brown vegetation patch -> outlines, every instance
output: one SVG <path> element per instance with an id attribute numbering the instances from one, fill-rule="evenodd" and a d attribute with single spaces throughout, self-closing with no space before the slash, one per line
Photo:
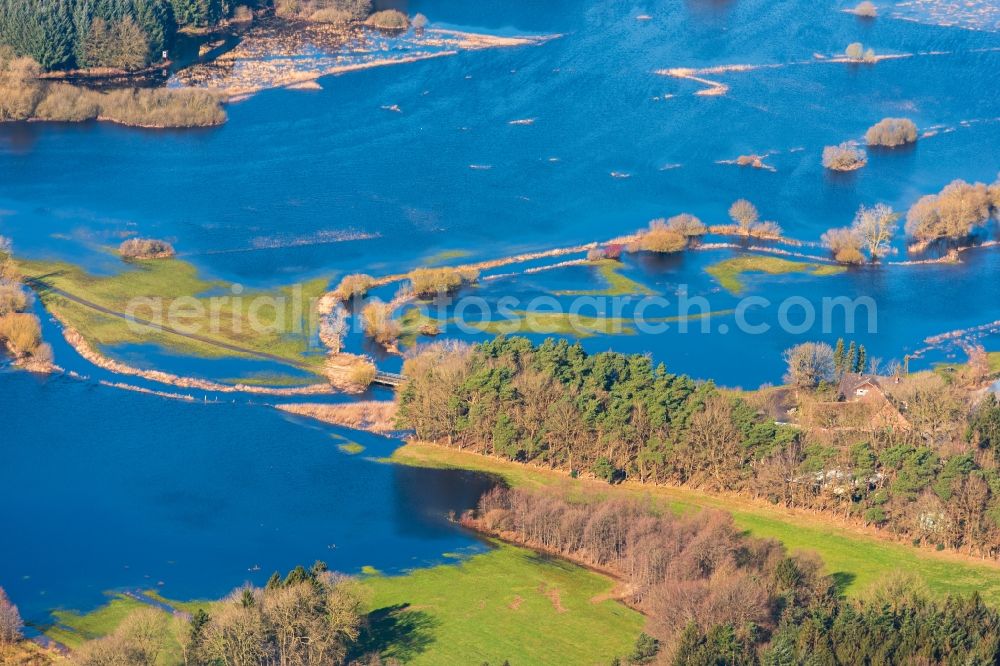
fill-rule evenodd
<path id="1" fill-rule="evenodd" d="M 516 595 L 514 599 L 508 604 L 508 608 L 512 610 L 517 611 L 523 603 L 524 599 L 520 595 Z"/>
<path id="2" fill-rule="evenodd" d="M 315 419 L 331 424 L 378 433 L 386 433 L 395 430 L 397 407 L 394 401 L 362 401 L 340 404 L 316 404 L 312 403 L 280 404 L 275 406 L 283 411 Z"/>

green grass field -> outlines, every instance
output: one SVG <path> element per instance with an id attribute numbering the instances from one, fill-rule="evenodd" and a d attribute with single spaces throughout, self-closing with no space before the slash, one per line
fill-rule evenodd
<path id="1" fill-rule="evenodd" d="M 389 577 L 369 566 L 362 569 L 364 584 L 371 589 L 371 632 L 358 650 L 361 655 L 377 650 L 385 657 L 395 657 L 408 664 L 456 665 L 489 662 L 498 666 L 506 659 L 513 664 L 571 663 L 603 665 L 630 652 L 644 624 L 643 616 L 609 597 L 615 584 L 610 579 L 564 561 L 540 556 L 528 550 L 497 543 L 495 550 L 465 558 L 451 554 L 458 562 Z M 71 648 L 114 631 L 130 612 L 150 606 L 121 594 L 88 614 L 57 610 L 55 624 L 44 631 L 45 635 Z M 212 613 L 212 601 L 176 602 L 149 591 L 148 597 L 190 614 L 200 608 Z M 162 666 L 177 666 L 183 662 L 176 632 L 171 634 L 158 662 Z M 183 631 L 183 625 L 173 623 L 169 632 Z"/>
<path id="2" fill-rule="evenodd" d="M 327 286 L 326 279 L 316 279 L 299 285 L 283 287 L 270 292 L 234 292 L 232 284 L 202 279 L 192 264 L 176 259 L 131 262 L 121 273 L 107 276 L 95 276 L 74 265 L 57 262 L 22 261 L 17 264 L 26 278 L 41 284 L 40 295 L 45 307 L 78 331 L 94 346 L 134 343 L 154 343 L 181 353 L 204 357 L 272 355 L 302 367 L 318 369 L 324 360 L 322 354 L 304 355 L 317 323 L 312 316 L 314 300 L 323 294 Z M 165 324 L 205 339 L 199 340 L 154 327 L 142 326 L 69 299 L 44 287 L 51 287 L 111 311 Z M 247 352 L 221 348 L 213 343 L 233 345 Z M 156 299 L 158 306 L 134 299 Z"/>
<path id="3" fill-rule="evenodd" d="M 607 597 L 614 585 L 609 579 L 563 561 L 546 558 L 520 548 L 500 544 L 496 550 L 450 565 L 421 569 L 398 577 L 372 576 L 366 582 L 373 592 L 373 628 L 378 642 L 365 647 L 380 650 L 384 657 L 395 657 L 408 664 L 441 666 L 488 663 L 498 666 L 507 660 L 512 664 L 609 664 L 614 657 L 629 654 L 645 622 L 640 614 Z"/>
<path id="4" fill-rule="evenodd" d="M 776 257 L 755 255 L 745 255 L 721 261 L 706 268 L 706 272 L 716 279 L 725 290 L 736 296 L 741 295 L 746 288 L 744 278 L 745 273 L 763 273 L 771 275 L 802 273 L 820 277 L 843 273 L 847 269 L 841 266 L 788 260 Z"/>
<path id="5" fill-rule="evenodd" d="M 575 290 L 554 292 L 560 296 L 613 296 L 636 295 L 656 295 L 656 291 L 637 281 L 623 275 L 621 271 L 625 269 L 625 265 L 621 261 L 605 259 L 586 265 L 590 267 L 596 267 L 598 275 L 607 286 L 603 289 L 591 290 Z"/>
<path id="6" fill-rule="evenodd" d="M 509 485 L 531 488 L 558 487 L 572 494 L 595 496 L 621 494 L 652 499 L 675 511 L 686 511 L 710 508 L 723 510 L 732 514 L 737 525 L 753 536 L 778 539 L 791 551 L 814 551 L 822 557 L 828 573 L 834 575 L 845 594 L 856 595 L 883 576 L 897 570 L 911 573 L 922 579 L 930 590 L 937 593 L 970 593 L 978 590 L 991 604 L 1000 604 L 1000 567 L 952 553 L 930 551 L 883 539 L 861 530 L 820 516 L 763 505 L 730 497 L 716 496 L 690 489 L 627 484 L 612 486 L 602 483 L 569 478 L 564 474 L 491 458 L 434 445 L 411 443 L 397 450 L 391 458 L 393 462 L 418 466 L 473 469 L 501 476 Z"/>

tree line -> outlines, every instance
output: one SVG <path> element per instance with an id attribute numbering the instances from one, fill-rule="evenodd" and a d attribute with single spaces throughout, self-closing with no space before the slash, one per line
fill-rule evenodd
<path id="1" fill-rule="evenodd" d="M 612 483 L 625 479 L 739 493 L 783 505 L 818 509 L 883 529 L 919 544 L 996 556 L 1000 549 L 1000 404 L 993 395 L 976 403 L 966 388 L 935 374 L 914 375 L 887 386 L 886 409 L 899 410 L 909 427 L 878 419 L 860 405 L 837 405 L 836 388 L 828 383 L 734 395 L 711 384 L 670 373 L 647 357 L 610 352 L 588 355 L 579 344 L 549 340 L 535 347 L 527 339 L 502 337 L 472 347 L 448 342 L 432 344 L 404 361 L 406 383 L 398 395 L 400 426 L 414 430 L 418 438 L 484 454 L 593 476 Z M 793 409 L 800 426 L 782 425 L 769 415 Z M 840 363 L 858 364 L 859 349 L 849 356 L 845 350 Z M 836 369 L 833 349 L 828 356 L 831 374 Z M 828 423 L 831 408 L 840 422 Z"/>
<path id="2" fill-rule="evenodd" d="M 902 576 L 884 581 L 859 601 L 849 601 L 839 595 L 832 578 L 821 573 L 821 562 L 811 554 L 788 555 L 778 541 L 750 538 L 734 526 L 730 515 L 707 510 L 695 515 L 678 516 L 635 501 L 617 499 L 567 498 L 521 489 L 496 488 L 481 497 L 477 510 L 462 519 L 470 527 L 608 571 L 622 580 L 629 604 L 645 613 L 652 638 L 640 639 L 633 654 L 625 656 L 624 663 L 640 664 L 652 661 L 687 666 L 789 664 L 996 663 L 1000 656 L 1000 616 L 976 595 L 935 601 L 913 581 Z"/>
<path id="3" fill-rule="evenodd" d="M 143 67 L 160 59 L 162 51 L 172 49 L 178 28 L 210 28 L 232 14 L 238 9 L 227 0 L 0 0 L 0 43 L 11 46 L 18 56 L 27 56 L 39 63 L 44 70 L 108 67 L 130 70 Z"/>

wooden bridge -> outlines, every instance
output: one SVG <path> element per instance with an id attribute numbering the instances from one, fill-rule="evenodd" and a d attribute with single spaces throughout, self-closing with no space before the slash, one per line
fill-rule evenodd
<path id="1" fill-rule="evenodd" d="M 398 387 L 405 382 L 405 378 L 402 374 L 383 371 L 378 371 L 374 380 L 373 383 L 394 388 Z"/>

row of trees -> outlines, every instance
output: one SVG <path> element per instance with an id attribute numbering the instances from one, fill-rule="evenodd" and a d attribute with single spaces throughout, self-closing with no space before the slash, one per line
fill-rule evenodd
<path id="1" fill-rule="evenodd" d="M 713 511 L 679 517 L 633 501 L 566 498 L 531 491 L 496 489 L 483 496 L 476 512 L 462 518 L 471 527 L 616 573 L 629 591 L 628 602 L 645 613 L 654 639 L 643 641 L 648 648 L 629 657 L 628 663 L 645 663 L 659 654 L 659 662 L 688 666 L 695 664 L 785 664 L 996 663 L 1000 656 L 1000 616 L 976 595 L 933 601 L 920 585 L 903 576 L 885 580 L 856 602 L 838 597 L 832 578 L 822 574 L 820 559 L 808 554 L 788 555 L 777 541 L 750 538 L 734 527 L 730 516 Z"/>
<path id="2" fill-rule="evenodd" d="M 782 228 L 773 221 L 761 221 L 759 212 L 754 204 L 745 199 L 739 199 L 731 205 L 728 212 L 733 225 L 709 228 L 696 216 L 686 213 L 682 213 L 667 219 L 659 218 L 651 221 L 647 229 L 640 231 L 633 242 L 627 248 L 631 251 L 643 251 L 659 253 L 672 253 L 681 251 L 689 247 L 693 242 L 711 231 L 741 236 L 745 238 L 778 239 L 782 236 Z"/>
<path id="3" fill-rule="evenodd" d="M 524 338 L 499 338 L 473 347 L 446 343 L 430 345 L 403 363 L 407 382 L 398 395 L 400 426 L 415 430 L 417 437 L 481 453 L 595 476 L 613 482 L 623 478 L 652 483 L 686 484 L 710 490 L 739 492 L 781 504 L 825 510 L 925 543 L 992 555 L 1000 551 L 1000 470 L 1000 406 L 992 397 L 976 405 L 968 390 L 937 375 L 914 375 L 885 387 L 890 405 L 882 415 L 849 405 L 830 410 L 837 397 L 828 383 L 817 390 L 773 390 L 734 396 L 654 365 L 648 357 L 610 352 L 588 355 L 579 344 L 549 340 L 536 347 Z M 816 374 L 817 385 L 836 376 L 837 360 L 828 346 L 822 353 L 827 369 Z M 801 429 L 777 424 L 768 414 L 784 414 L 795 406 Z M 855 370 L 861 361 L 860 350 L 845 353 L 840 362 Z"/>
<path id="4" fill-rule="evenodd" d="M 108 67 L 129 70 L 139 69 L 160 59 L 163 51 L 172 48 L 177 31 L 182 28 L 210 28 L 232 16 L 237 20 L 244 20 L 251 14 L 246 4 L 238 6 L 228 0 L 53 0 L 44 2 L 19 0 L 0 0 L 0 43 L 11 46 L 17 55 L 31 57 L 45 70 Z M 370 0 L 350 0 L 367 7 L 361 18 L 370 14 Z M 325 0 L 328 5 L 348 4 L 348 0 Z M 250 5 L 266 5 L 268 0 L 260 0 Z"/>
<path id="5" fill-rule="evenodd" d="M 994 216 L 1000 214 L 1000 180 L 988 185 L 981 183 L 970 184 L 963 180 L 955 180 L 935 195 L 925 195 L 912 205 L 906 214 L 905 232 L 920 248 L 941 240 L 961 241 L 967 239 Z M 867 259 L 873 262 L 889 254 L 893 240 L 898 232 L 900 216 L 888 205 L 880 203 L 873 206 L 862 205 L 856 214 L 852 226 L 832 229 L 823 235 L 822 240 L 831 251 L 838 262 L 848 264 L 861 264 Z"/>
<path id="6" fill-rule="evenodd" d="M 193 665 L 273 666 L 347 663 L 349 650 L 355 649 L 365 622 L 366 592 L 356 580 L 331 573 L 322 562 L 317 562 L 310 570 L 298 567 L 282 578 L 276 574 L 263 589 L 248 585 L 237 589 L 224 599 L 210 606 L 210 613 L 200 608 L 190 615 L 176 613 L 172 616 L 156 608 L 139 609 L 127 615 L 110 634 L 87 642 L 72 652 L 69 661 L 77 666 L 153 666 L 160 663 L 174 663 L 176 656 L 165 658 L 179 642 L 183 663 Z M 12 607 L 0 589 L 0 644 L 8 637 L 12 642 L 20 639 L 19 624 L 13 633 L 4 633 L 5 621 Z"/>

